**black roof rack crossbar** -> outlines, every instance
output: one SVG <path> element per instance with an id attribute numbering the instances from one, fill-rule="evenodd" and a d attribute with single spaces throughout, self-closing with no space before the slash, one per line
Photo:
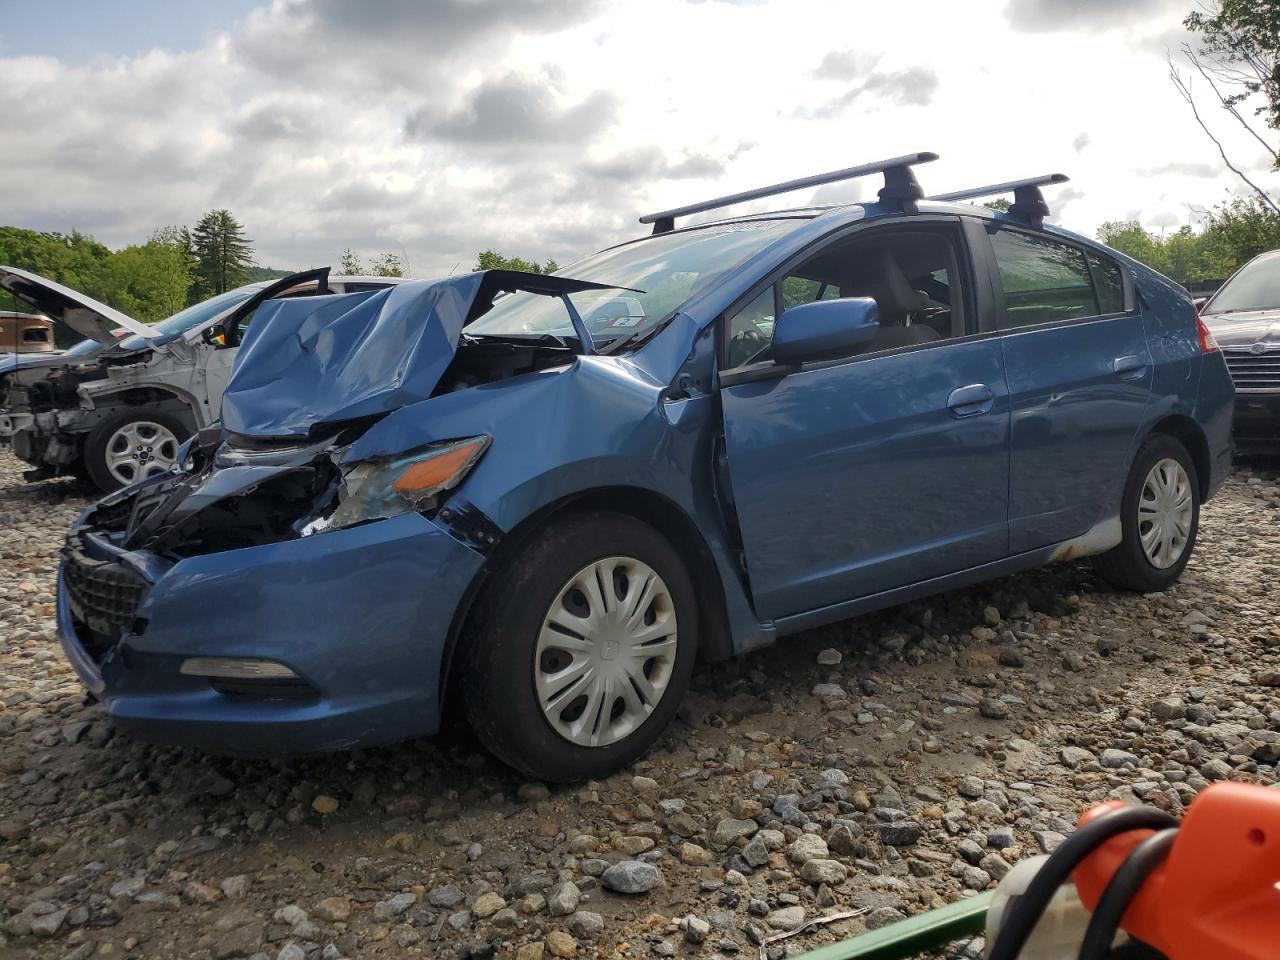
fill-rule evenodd
<path id="1" fill-rule="evenodd" d="M 655 234 L 673 231 L 676 218 L 802 189 L 879 173 L 885 174 L 885 184 L 879 193 L 881 200 L 908 209 L 924 196 L 911 169 L 913 165 L 938 160 L 938 154 L 930 152 L 920 152 L 783 182 L 664 211 L 642 215 L 639 219 L 641 223 L 653 223 Z"/>
<path id="2" fill-rule="evenodd" d="M 1015 200 L 1007 212 L 1023 218 L 1033 226 L 1040 227 L 1044 218 L 1051 213 L 1041 191 L 1042 186 L 1067 182 L 1070 178 L 1060 172 L 1041 176 L 995 184 L 932 196 L 928 199 L 945 202 L 978 199 L 1012 192 Z"/>

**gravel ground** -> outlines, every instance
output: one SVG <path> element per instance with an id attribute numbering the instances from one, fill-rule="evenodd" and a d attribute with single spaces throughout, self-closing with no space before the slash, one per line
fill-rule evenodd
<path id="1" fill-rule="evenodd" d="M 386 957 L 756 956 L 761 938 L 825 913 L 861 909 L 861 915 L 770 946 L 770 956 L 783 956 L 987 889 L 1021 857 L 1053 849 L 1084 807 L 1108 797 L 1137 798 L 1177 813 L 1213 780 L 1275 781 L 1280 752 L 1280 490 L 1274 465 L 1243 466 L 1203 513 L 1200 545 L 1180 585 L 1159 597 L 1114 593 L 1084 563 L 1055 566 L 791 638 L 771 650 L 700 670 L 682 716 L 650 758 L 607 780 L 565 790 L 517 780 L 460 732 L 395 748 L 280 763 L 235 761 L 139 744 L 117 735 L 85 696 L 53 637 L 53 576 L 62 533 L 87 499 L 70 481 L 22 486 L 15 460 L 0 451 L 0 837 L 0 957 L 262 957 L 278 960 Z"/>

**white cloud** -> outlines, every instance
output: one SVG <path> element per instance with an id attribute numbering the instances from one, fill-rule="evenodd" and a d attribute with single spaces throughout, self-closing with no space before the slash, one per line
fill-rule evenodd
<path id="1" fill-rule="evenodd" d="M 1159 38 L 1177 34 L 1183 7 L 1163 0 L 1139 0 L 1124 17 L 1091 1 L 1092 17 L 1066 18 L 1066 0 L 1016 0 L 984 17 L 951 0 L 902 0 L 890 8 L 825 0 L 687 3 L 680 0 L 380 0 L 355 15 L 337 0 L 275 0 L 193 51 L 69 62 L 33 57 L 0 59 L 0 88 L 6 91 L 6 128 L 22 149 L 0 151 L 0 207 L 4 221 L 44 229 L 82 229 L 113 245 L 139 241 L 157 224 L 194 221 L 206 208 L 226 206 L 245 222 L 262 263 L 300 267 L 333 261 L 343 249 L 404 251 L 419 276 L 468 268 L 483 247 L 562 262 L 642 232 L 638 214 L 749 187 L 917 150 L 937 150 L 944 158 L 917 173 L 928 193 L 1057 170 L 1071 174 L 1072 185 L 1055 193 L 1061 221 L 1085 233 L 1129 210 L 1151 211 L 1153 227 L 1166 211 L 1219 202 L 1235 185 L 1167 82 Z M 818 200 L 874 196 L 878 182 L 821 191 Z M 812 191 L 776 203 L 809 203 Z"/>

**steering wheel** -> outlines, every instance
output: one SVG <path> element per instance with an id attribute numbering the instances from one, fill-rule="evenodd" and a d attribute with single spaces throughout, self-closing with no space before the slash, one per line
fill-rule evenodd
<path id="1" fill-rule="evenodd" d="M 730 360 L 732 366 L 738 366 L 749 361 L 768 346 L 770 341 L 756 328 L 751 327 L 742 330 L 730 337 Z"/>

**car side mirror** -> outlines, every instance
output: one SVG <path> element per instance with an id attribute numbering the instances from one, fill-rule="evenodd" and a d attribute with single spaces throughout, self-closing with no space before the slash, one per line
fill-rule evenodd
<path id="1" fill-rule="evenodd" d="M 1204 296 L 1193 298 L 1193 305 L 1196 310 L 1201 310 L 1209 298 Z"/>
<path id="2" fill-rule="evenodd" d="M 849 355 L 873 339 L 879 331 L 878 308 L 875 299 L 858 297 L 818 301 L 798 305 L 785 310 L 776 320 L 772 341 L 772 358 L 776 364 L 792 366 L 819 360 L 835 359 Z"/>

